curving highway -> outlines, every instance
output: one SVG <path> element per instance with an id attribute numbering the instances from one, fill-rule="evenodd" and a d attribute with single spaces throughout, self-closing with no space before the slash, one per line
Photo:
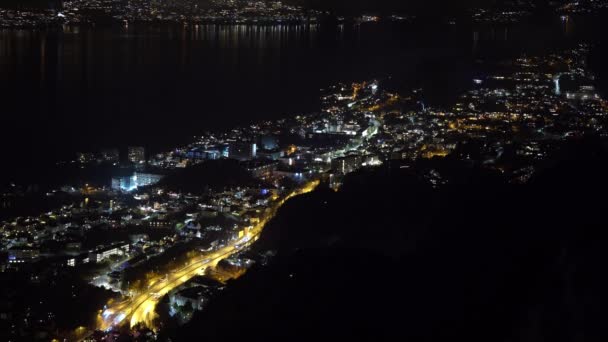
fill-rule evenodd
<path id="1" fill-rule="evenodd" d="M 286 201 L 291 198 L 314 190 L 319 185 L 319 181 L 311 181 L 301 188 L 297 189 L 274 204 L 260 220 L 256 225 L 245 229 L 243 237 L 232 241 L 226 246 L 212 252 L 206 253 L 191 259 L 186 266 L 172 271 L 160 280 L 153 281 L 146 292 L 130 297 L 121 302 L 111 305 L 98 316 L 98 330 L 108 330 L 115 326 L 129 323 L 131 327 L 139 323 L 141 323 L 152 329 L 155 316 L 155 307 L 161 298 L 174 289 L 180 286 L 209 267 L 215 267 L 218 262 L 246 249 L 258 239 L 266 224 Z"/>

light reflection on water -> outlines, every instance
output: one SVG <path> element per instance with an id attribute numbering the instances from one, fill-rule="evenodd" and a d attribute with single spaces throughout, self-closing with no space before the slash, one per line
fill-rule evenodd
<path id="1" fill-rule="evenodd" d="M 406 24 L 317 25 L 219 25 L 213 24 L 158 26 L 135 24 L 106 28 L 64 26 L 61 30 L 0 30 L 0 92 L 4 101 L 2 125 L 32 132 L 15 154 L 28 154 L 46 148 L 72 156 L 73 149 L 95 149 L 133 144 L 152 146 L 170 146 L 206 129 L 222 128 L 257 120 L 314 111 L 318 105 L 318 90 L 338 81 L 351 81 L 391 75 L 402 83 L 403 88 L 424 87 L 430 103 L 456 96 L 469 85 L 476 59 L 501 56 L 569 44 L 592 35 L 586 24 L 576 17 L 564 21 L 557 16 L 553 21 L 536 25 L 491 26 L 485 25 L 470 27 L 429 25 L 422 30 Z"/>

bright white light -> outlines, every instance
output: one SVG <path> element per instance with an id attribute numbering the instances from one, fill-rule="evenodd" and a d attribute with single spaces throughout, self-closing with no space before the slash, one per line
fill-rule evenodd
<path id="1" fill-rule="evenodd" d="M 105 319 L 113 313 L 109 310 L 105 310 L 102 314 L 102 315 L 104 318 Z"/>
<path id="2" fill-rule="evenodd" d="M 114 321 L 114 324 L 118 324 L 127 316 L 123 313 L 122 313 L 118 315 Z"/>

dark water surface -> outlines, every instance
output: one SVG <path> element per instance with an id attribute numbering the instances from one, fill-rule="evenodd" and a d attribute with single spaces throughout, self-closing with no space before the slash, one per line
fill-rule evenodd
<path id="1" fill-rule="evenodd" d="M 132 144 L 143 145 L 155 150 L 186 142 L 194 135 L 209 129 L 219 129 L 258 120 L 318 110 L 319 89 L 339 81 L 352 81 L 392 75 L 401 88 L 423 87 L 430 104 L 447 103 L 469 86 L 478 59 L 491 59 L 573 45 L 581 40 L 592 41 L 604 31 L 591 19 L 573 18 L 565 22 L 555 17 L 507 27 L 443 25 L 412 26 L 405 24 L 387 24 L 292 26 L 142 26 L 95 28 L 70 28 L 54 31 L 2 30 L 0 34 L 1 153 L 5 171 L 22 174 L 43 162 L 72 157 L 76 151 L 95 151 L 104 147 L 122 147 Z"/>

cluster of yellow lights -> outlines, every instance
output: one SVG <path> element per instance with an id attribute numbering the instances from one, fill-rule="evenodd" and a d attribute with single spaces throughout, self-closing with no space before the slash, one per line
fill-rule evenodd
<path id="1" fill-rule="evenodd" d="M 319 185 L 320 181 L 311 181 L 301 188 L 294 191 L 277 202 L 270 208 L 266 212 L 255 224 L 239 232 L 239 238 L 226 246 L 211 253 L 199 254 L 191 258 L 186 265 L 171 272 L 162 278 L 147 279 L 147 292 L 132 296 L 121 302 L 115 303 L 109 303 L 107 309 L 99 312 L 97 329 L 106 330 L 129 322 L 131 327 L 141 324 L 154 329 L 154 321 L 156 317 L 155 308 L 161 298 L 174 289 L 180 286 L 195 276 L 202 273 L 208 268 L 216 267 L 219 262 L 245 249 L 258 239 L 265 225 L 273 218 L 277 211 L 286 201 L 295 196 L 311 192 Z"/>
<path id="2" fill-rule="evenodd" d="M 385 102 L 377 104 L 374 105 L 367 108 L 366 110 L 370 112 L 376 112 L 393 105 L 397 103 L 400 99 L 399 95 L 392 95 L 392 96 L 388 98 Z"/>

